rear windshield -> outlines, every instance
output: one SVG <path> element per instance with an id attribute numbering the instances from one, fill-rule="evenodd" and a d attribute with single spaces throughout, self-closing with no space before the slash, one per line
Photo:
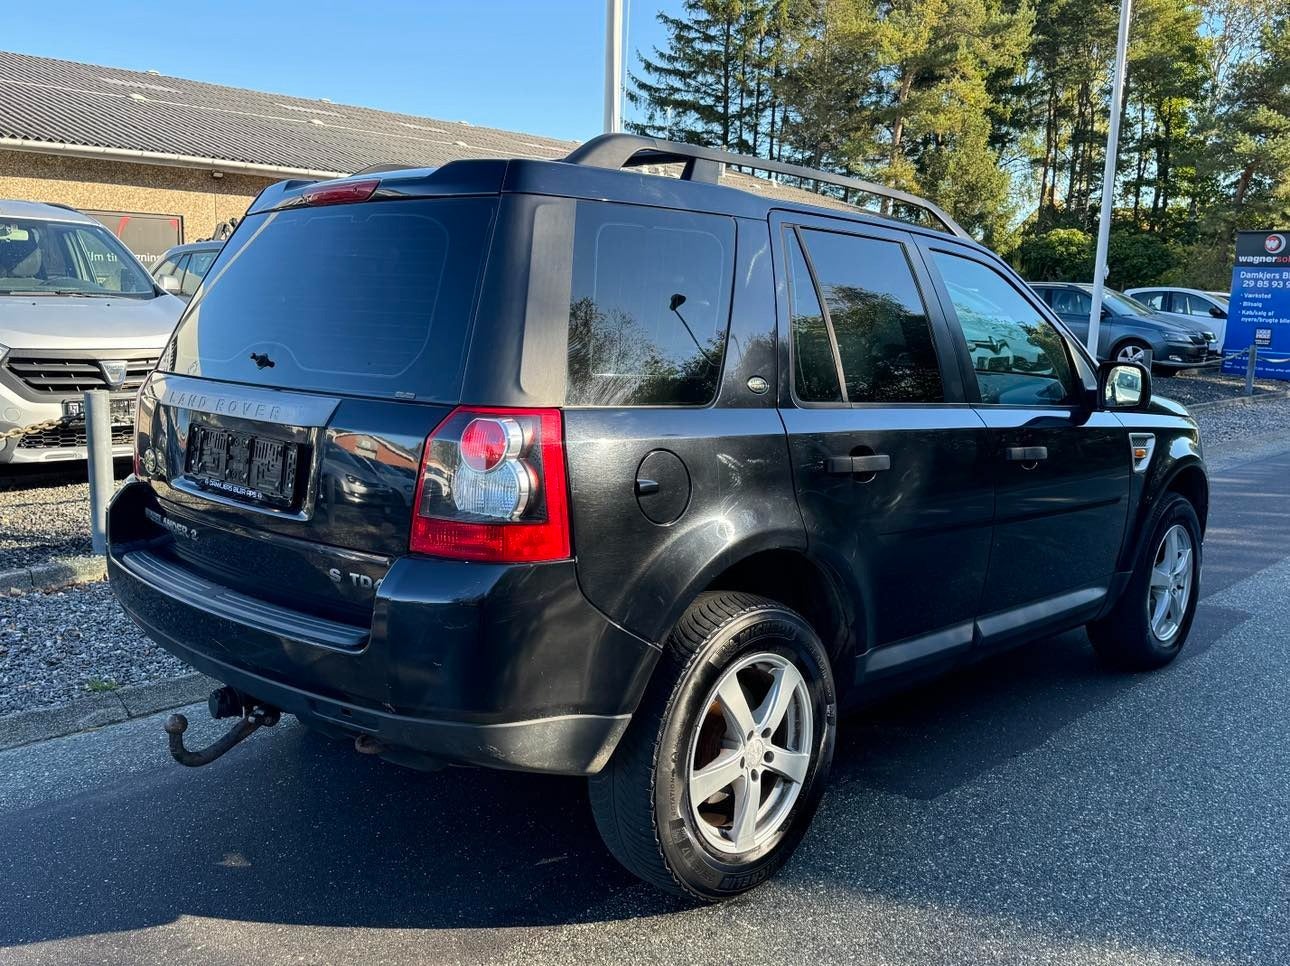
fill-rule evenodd
<path id="1" fill-rule="evenodd" d="M 388 201 L 279 211 L 246 217 L 204 278 L 203 288 L 176 330 L 171 371 L 217 379 L 286 388 L 454 402 L 460 387 L 463 349 L 497 200 L 468 198 Z"/>

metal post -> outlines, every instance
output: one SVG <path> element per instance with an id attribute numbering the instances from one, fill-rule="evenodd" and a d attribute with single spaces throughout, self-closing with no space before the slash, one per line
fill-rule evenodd
<path id="1" fill-rule="evenodd" d="M 106 510 L 114 488 L 110 404 L 110 394 L 102 390 L 92 390 L 84 393 L 84 406 L 87 435 L 90 508 L 90 527 L 93 552 L 98 555 L 106 554 Z"/>
<path id="2" fill-rule="evenodd" d="M 1257 362 L 1257 343 L 1252 343 L 1249 348 L 1246 374 L 1245 393 L 1246 396 L 1253 396 Z"/>
<path id="3" fill-rule="evenodd" d="M 1094 271 L 1091 311 L 1087 346 L 1096 359 L 1102 308 L 1103 289 L 1107 272 L 1107 254 L 1113 206 L 1122 102 L 1127 66 L 1127 48 L 1131 8 L 1131 0 L 1122 0 L 1121 4 L 1109 122 L 1102 188 L 1101 208 Z"/>
<path id="4" fill-rule="evenodd" d="M 622 76 L 622 0 L 606 0 L 605 68 L 604 89 L 604 133 L 616 133 L 622 131 L 621 106 Z"/>

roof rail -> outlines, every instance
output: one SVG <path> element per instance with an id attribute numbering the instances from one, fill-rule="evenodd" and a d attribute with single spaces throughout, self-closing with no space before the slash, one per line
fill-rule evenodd
<path id="1" fill-rule="evenodd" d="M 704 146 L 670 141 L 639 135 L 615 133 L 597 136 L 578 146 L 563 160 L 569 163 L 614 169 L 655 164 L 684 163 L 681 179 L 716 184 L 719 179 L 722 165 L 749 168 L 832 185 L 873 195 L 923 210 L 948 231 L 962 239 L 971 236 L 937 205 L 911 194 L 863 180 L 792 164 L 728 152 Z"/>

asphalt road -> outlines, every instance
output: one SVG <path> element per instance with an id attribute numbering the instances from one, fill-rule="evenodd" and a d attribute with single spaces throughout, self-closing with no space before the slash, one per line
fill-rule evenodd
<path id="1" fill-rule="evenodd" d="M 1186 652 L 1170 669 L 1150 675 L 1120 675 L 1100 668 L 1079 632 L 1039 642 L 843 722 L 830 792 L 806 841 L 780 877 L 748 896 L 719 907 L 697 908 L 659 896 L 621 871 L 599 845 L 580 781 L 462 770 L 426 775 L 404 771 L 311 736 L 290 723 L 260 734 L 208 769 L 182 770 L 165 754 L 160 717 L 0 753 L 0 962 L 172 963 L 549 962 L 1174 963 L 1290 964 L 1290 457 L 1282 454 L 1217 473 L 1200 612 Z"/>

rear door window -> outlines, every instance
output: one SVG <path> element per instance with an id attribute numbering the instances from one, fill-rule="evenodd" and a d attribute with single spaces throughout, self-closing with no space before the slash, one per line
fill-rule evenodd
<path id="1" fill-rule="evenodd" d="M 567 404 L 591 406 L 704 405 L 715 399 L 724 354 L 733 279 L 735 228 L 733 219 L 723 216 L 595 202 L 578 202 L 574 233 L 574 255 L 567 357 Z"/>
<path id="2" fill-rule="evenodd" d="M 1212 318 L 1212 303 L 1205 299 L 1188 293 L 1173 293 L 1172 306 L 1172 311 L 1205 318 Z"/>
<path id="3" fill-rule="evenodd" d="M 843 401 L 851 403 L 928 403 L 944 401 L 944 392 L 928 314 L 903 245 L 896 241 L 810 229 L 799 231 L 823 304 L 843 379 Z M 811 325 L 809 314 L 800 314 L 795 304 L 795 344 L 801 331 Z"/>
<path id="4" fill-rule="evenodd" d="M 496 208 L 495 198 L 382 201 L 324 207 L 302 207 L 247 216 L 207 273 L 201 297 L 193 302 L 174 335 L 174 372 L 287 388 L 454 402 L 461 385 L 464 346 L 473 314 L 478 280 Z"/>

